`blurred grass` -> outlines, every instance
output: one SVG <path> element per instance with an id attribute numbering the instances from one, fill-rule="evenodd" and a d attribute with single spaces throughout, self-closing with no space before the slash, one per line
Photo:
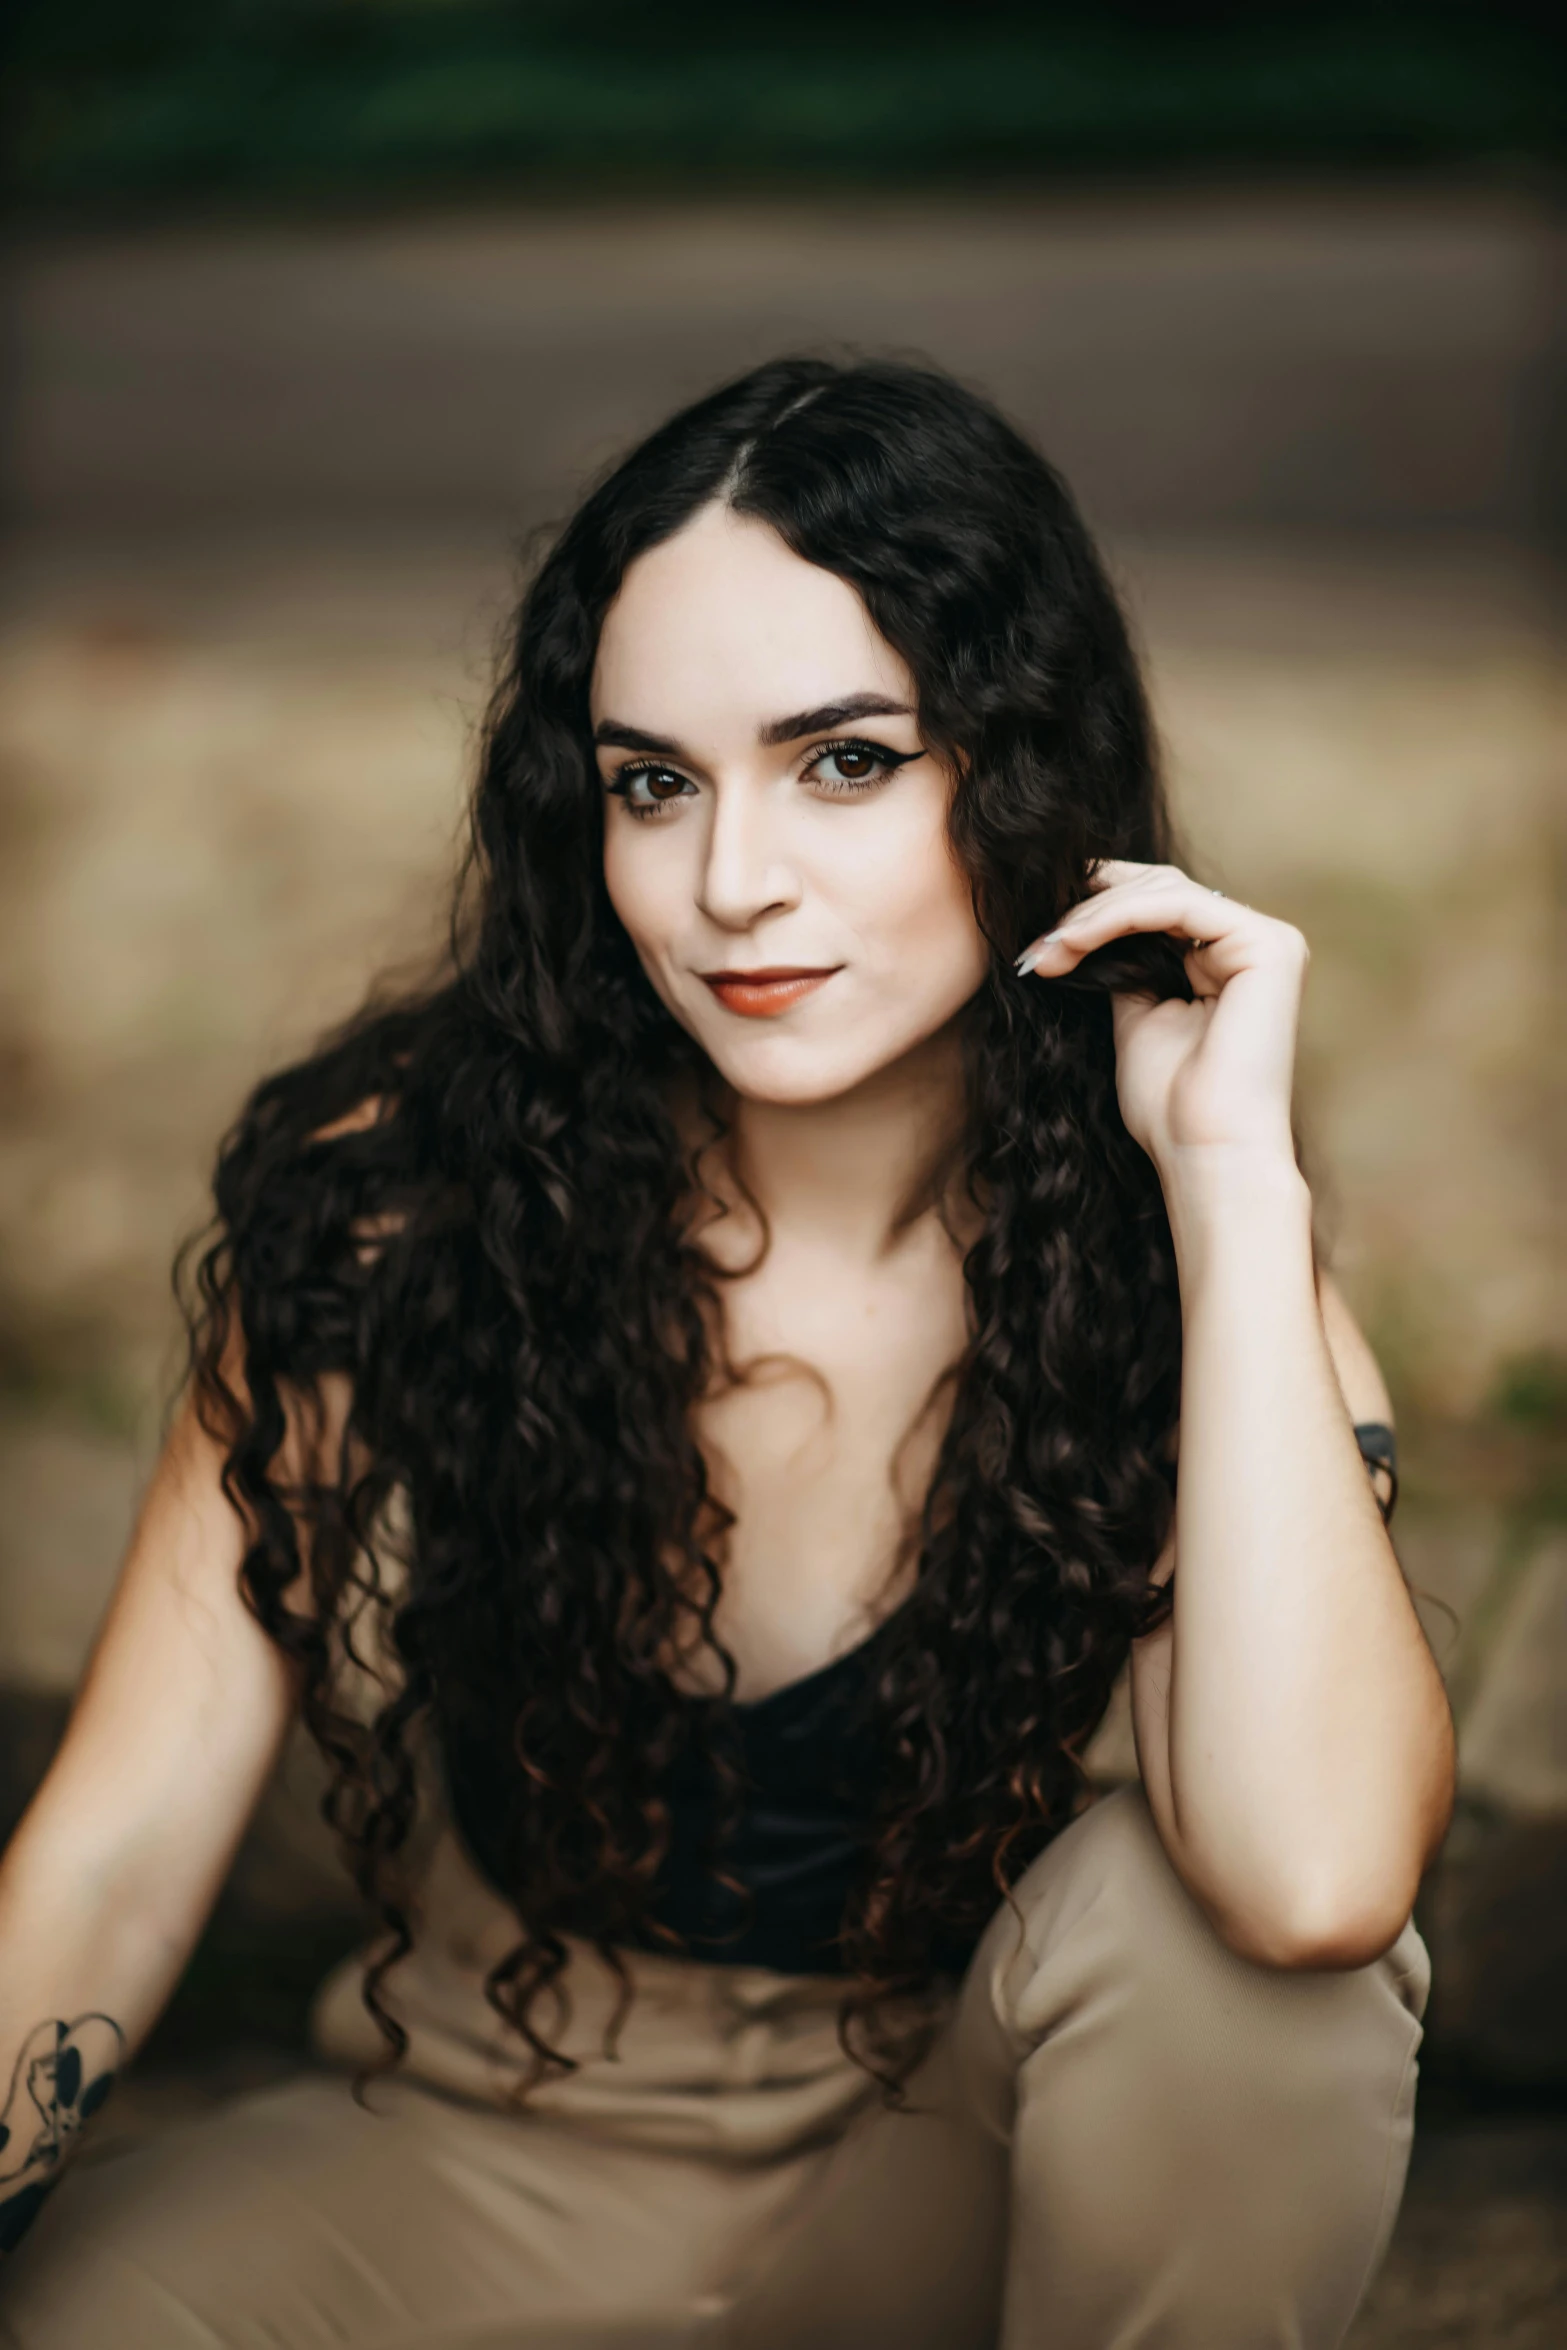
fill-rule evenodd
<path id="1" fill-rule="evenodd" d="M 1451 1414 L 1423 1407 L 1417 1383 L 1402 1378 L 1397 1339 L 1378 1329 L 1377 1355 L 1389 1377 L 1400 1431 L 1403 1500 L 1417 1509 L 1436 1509 L 1464 1494 L 1488 1502 L 1499 1514 L 1503 1549 L 1530 1551 L 1542 1534 L 1567 1524 L 1567 1355 L 1548 1349 L 1533 1349 L 1499 1363 L 1480 1409 L 1470 1414 Z"/>
<path id="2" fill-rule="evenodd" d="M 1509 1361 L 1499 1368 L 1489 1405 L 1490 1413 L 1503 1424 L 1567 1440 L 1567 1356 L 1539 1348 Z"/>
<path id="3" fill-rule="evenodd" d="M 519 0 L 151 0 L 133 13 L 114 0 L 24 0 L 12 34 L 11 189 L 23 207 L 96 210 L 121 201 L 349 199 L 519 186 L 616 191 L 831 181 L 870 188 L 1180 166 L 1403 165 L 1559 157 L 1564 117 L 1559 43 L 1546 10 L 1454 0 L 1418 8 L 1372 0 L 1352 9 L 1104 6 L 1091 10 L 996 0 L 958 10 L 926 0 L 804 0 L 784 11 L 735 12 L 694 0 L 658 7 Z"/>
<path id="4" fill-rule="evenodd" d="M 1543 1544 L 1567 1526 L 1567 1353 L 1534 1348 L 1500 1362 L 1480 1407 L 1465 1417 L 1433 1413 L 1405 1388 L 1394 1359 L 1391 1380 L 1399 1428 L 1402 1489 L 1397 1527 L 1417 1561 L 1425 1559 L 1424 1536 L 1450 1518 L 1483 1511 L 1488 1525 L 1479 1580 L 1464 1602 L 1430 1590 L 1417 1572 L 1416 1591 L 1446 1622 L 1440 1654 L 1455 1716 L 1461 1723 L 1479 1691 L 1498 1633 Z M 1396 1348 L 1378 1347 L 1385 1369 Z"/>

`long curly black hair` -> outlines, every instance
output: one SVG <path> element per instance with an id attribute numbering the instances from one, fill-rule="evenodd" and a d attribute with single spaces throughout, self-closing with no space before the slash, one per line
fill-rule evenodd
<path id="1" fill-rule="evenodd" d="M 646 1927 L 667 1835 L 666 1773 L 690 1736 L 722 1748 L 734 1673 L 713 1628 L 727 1531 L 692 1426 L 723 1365 L 721 1293 L 688 1211 L 694 1174 L 671 1112 L 672 1089 L 704 1075 L 696 1047 L 657 1001 L 613 912 L 602 879 L 602 793 L 589 736 L 589 684 L 601 622 L 630 564 L 716 498 L 772 526 L 795 553 L 849 581 L 917 681 L 921 733 L 956 775 L 950 830 L 993 961 L 964 1017 L 968 1099 L 961 1179 L 981 1229 L 965 1253 L 969 1335 L 914 1548 L 914 1591 L 878 1640 L 874 1699 L 883 1767 L 863 1869 L 842 1933 L 847 2044 L 889 2078 L 910 2061 L 895 2019 L 1082 1800 L 1081 1757 L 1132 1639 L 1161 1616 L 1149 1573 L 1170 1521 L 1166 1453 L 1177 1410 L 1181 1334 L 1172 1244 L 1157 1177 L 1118 1115 L 1108 989 L 1131 982 L 1187 993 L 1177 953 L 1145 943 L 1098 961 L 1075 987 L 1018 984 L 1012 957 L 1085 889 L 1092 859 L 1167 857 L 1167 824 L 1140 675 L 1117 602 L 1062 480 L 985 400 L 933 369 L 785 358 L 679 413 L 607 475 L 562 530 L 527 588 L 486 730 L 448 964 L 425 986 L 375 1000 L 312 1057 L 261 1084 L 223 1145 L 191 1313 L 195 1393 L 248 1533 L 241 1588 L 255 1617 L 296 1666 L 304 1719 L 331 1768 L 327 1814 L 390 1931 L 365 1993 L 395 2058 L 403 2043 L 381 1985 L 412 1936 L 399 1864 L 419 1806 L 425 1725 L 499 1723 L 518 1942 L 488 1992 L 546 2068 L 568 1934 L 587 1937 L 613 1967 Z M 336 1384 L 347 1425 L 302 1468 L 288 1438 Z M 666 1667 L 697 1640 L 718 1653 L 721 1694 L 693 1702 Z M 374 1651 L 394 1666 L 370 1709 L 345 1695 L 344 1661 Z"/>

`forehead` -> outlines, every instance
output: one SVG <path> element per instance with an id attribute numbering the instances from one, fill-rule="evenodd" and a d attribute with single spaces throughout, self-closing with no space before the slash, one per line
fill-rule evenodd
<path id="1" fill-rule="evenodd" d="M 749 728 L 785 711 L 803 710 L 863 689 L 913 701 L 913 682 L 905 662 L 876 630 L 857 592 L 845 580 L 796 556 L 769 525 L 713 504 L 629 568 L 601 632 L 592 690 L 593 721 L 611 717 L 652 731 L 689 734 L 697 721 L 743 720 Z"/>

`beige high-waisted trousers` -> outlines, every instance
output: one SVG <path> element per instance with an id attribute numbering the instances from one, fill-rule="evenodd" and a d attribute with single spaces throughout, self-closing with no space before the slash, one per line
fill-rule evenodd
<path id="1" fill-rule="evenodd" d="M 513 1922 L 448 1841 L 437 1861 L 419 1954 L 400 1971 L 409 2061 L 356 2105 L 346 2074 L 314 2074 L 69 2175 L 0 2280 L 0 2340 L 15 2350 L 726 2350 L 1324 2350 L 1340 2341 L 1388 2238 L 1405 2176 L 1427 1966 L 1412 1927 L 1382 1961 L 1358 1972 L 1286 1976 L 1227 1953 L 1170 1869 L 1139 1790 L 1099 1802 L 1037 1861 L 991 1924 L 905 2110 L 888 2110 L 837 2047 L 836 1982 L 658 1958 L 636 1959 L 637 1997 L 612 2061 L 598 2047 L 612 1995 L 602 1967 L 584 1953 L 573 1960 L 575 2072 L 509 2108 L 516 2063 L 481 1994 L 484 1968 L 516 1938 Z M 317 2020 L 324 2054 L 350 2065 L 375 2050 L 348 1970 L 324 1989 Z"/>

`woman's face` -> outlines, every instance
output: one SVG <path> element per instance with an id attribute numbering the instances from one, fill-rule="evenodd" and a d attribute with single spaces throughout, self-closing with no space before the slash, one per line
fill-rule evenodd
<path id="1" fill-rule="evenodd" d="M 742 1097 L 792 1105 L 830 1100 L 896 1062 L 945 1026 L 981 983 L 990 957 L 946 833 L 951 775 L 920 741 L 914 680 L 847 582 L 796 557 L 770 527 L 715 504 L 631 566 L 603 625 L 592 689 L 592 720 L 606 793 L 605 872 L 610 898 L 658 995 Z"/>

